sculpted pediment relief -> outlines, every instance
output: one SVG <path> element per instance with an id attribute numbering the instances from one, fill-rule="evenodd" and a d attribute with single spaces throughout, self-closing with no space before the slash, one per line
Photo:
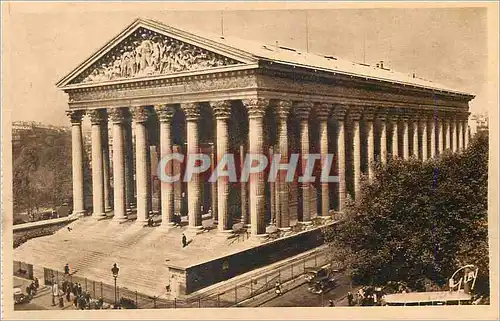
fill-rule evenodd
<path id="1" fill-rule="evenodd" d="M 143 27 L 140 27 L 104 55 L 74 79 L 70 84 L 91 83 L 160 75 L 165 75 L 180 72 L 202 70 L 217 67 L 241 64 L 241 62 L 224 56 L 161 34 Z"/>

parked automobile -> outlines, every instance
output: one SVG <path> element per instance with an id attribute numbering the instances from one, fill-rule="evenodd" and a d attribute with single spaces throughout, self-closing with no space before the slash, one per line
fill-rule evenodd
<path id="1" fill-rule="evenodd" d="M 16 286 L 13 290 L 13 296 L 14 304 L 19 304 L 27 302 L 31 301 L 30 300 L 29 296 L 28 296 L 23 293 L 21 288 L 17 287 Z"/>
<path id="2" fill-rule="evenodd" d="M 315 282 L 324 279 L 328 279 L 332 277 L 332 270 L 331 272 L 328 266 L 324 266 L 322 267 L 310 268 L 306 270 L 305 275 L 305 280 L 308 282 Z"/>
<path id="3" fill-rule="evenodd" d="M 309 282 L 309 284 L 308 291 L 315 294 L 320 294 L 328 291 L 336 287 L 337 283 L 335 279 L 334 278 L 330 278 L 328 279 L 322 279 L 317 281 Z"/>

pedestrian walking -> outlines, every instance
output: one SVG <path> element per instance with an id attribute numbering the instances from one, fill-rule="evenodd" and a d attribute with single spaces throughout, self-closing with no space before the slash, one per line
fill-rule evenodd
<path id="1" fill-rule="evenodd" d="M 39 287 L 39 282 L 38 278 L 35 277 L 34 284 L 35 284 L 35 288 L 38 289 Z"/>
<path id="2" fill-rule="evenodd" d="M 281 284 L 279 280 L 277 282 L 276 280 L 275 287 L 275 292 L 279 297 L 282 293 L 281 288 Z"/>
<path id="3" fill-rule="evenodd" d="M 66 265 L 64 267 L 64 273 L 65 275 L 69 275 L 70 269 L 69 265 L 67 262 Z"/>
<path id="4" fill-rule="evenodd" d="M 354 297 L 352 293 L 352 292 L 349 291 L 347 295 L 348 303 L 349 306 L 353 306 L 354 304 Z"/>
<path id="5" fill-rule="evenodd" d="M 182 243 L 183 247 L 186 247 L 187 245 L 187 238 L 184 233 L 183 235 L 182 233 Z"/>

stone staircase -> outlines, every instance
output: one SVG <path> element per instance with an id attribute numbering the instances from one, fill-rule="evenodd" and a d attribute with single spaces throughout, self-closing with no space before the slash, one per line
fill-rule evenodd
<path id="1" fill-rule="evenodd" d="M 111 285 L 114 281 L 110 270 L 114 262 L 121 268 L 117 282 L 118 286 L 149 295 L 154 296 L 165 295 L 165 287 L 169 282 L 168 265 L 173 264 L 186 267 L 211 258 L 231 253 L 251 246 L 250 242 L 239 242 L 235 244 L 229 240 L 216 236 L 216 230 L 205 231 L 200 234 L 193 233 L 185 227 L 166 230 L 159 227 L 145 227 L 138 225 L 133 221 L 129 221 L 119 224 L 108 219 L 98 221 L 91 217 L 83 217 L 52 235 L 32 239 L 14 250 L 14 260 L 52 269 L 62 272 L 67 262 L 74 276 Z M 187 247 L 182 247 L 181 239 L 184 232 L 190 242 Z M 203 221 L 205 225 L 209 226 L 210 222 Z"/>

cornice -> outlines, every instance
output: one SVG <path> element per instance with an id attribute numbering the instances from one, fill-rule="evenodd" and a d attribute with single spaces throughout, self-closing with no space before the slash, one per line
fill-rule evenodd
<path id="1" fill-rule="evenodd" d="M 399 93 L 418 96 L 424 94 L 431 96 L 444 97 L 449 100 L 468 101 L 472 100 L 476 96 L 469 94 L 450 91 L 442 89 L 427 87 L 381 79 L 376 79 L 361 75 L 348 74 L 343 72 L 335 72 L 318 69 L 314 69 L 273 62 L 267 62 L 261 61 L 260 64 L 259 74 L 275 76 L 297 80 L 318 82 L 325 81 L 338 85 L 371 90 L 371 86 L 378 91 L 382 90 L 386 92 Z"/>

